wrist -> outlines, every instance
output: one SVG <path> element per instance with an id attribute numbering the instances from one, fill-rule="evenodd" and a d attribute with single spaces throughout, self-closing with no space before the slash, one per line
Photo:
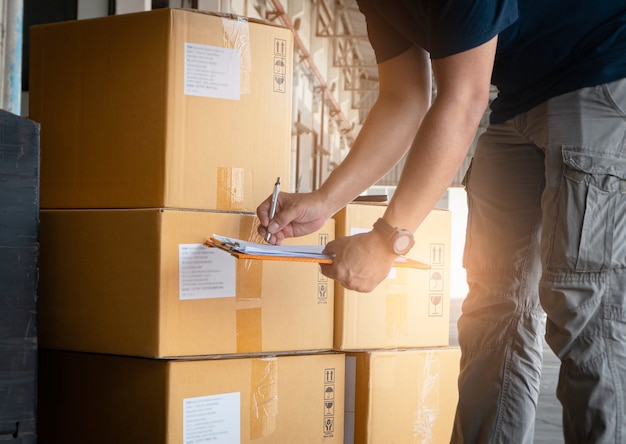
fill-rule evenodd
<path id="1" fill-rule="evenodd" d="M 409 252 L 415 243 L 413 233 L 407 230 L 392 226 L 386 222 L 383 218 L 379 218 L 373 225 L 373 231 L 379 235 L 383 240 L 389 251 L 390 251 L 397 255 L 404 255 Z"/>

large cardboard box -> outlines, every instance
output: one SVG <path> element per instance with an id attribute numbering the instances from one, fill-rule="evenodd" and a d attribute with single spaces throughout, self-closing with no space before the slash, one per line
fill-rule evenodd
<path id="1" fill-rule="evenodd" d="M 307 350 L 327 350 L 332 348 L 333 312 L 333 288 L 315 263 L 250 260 L 237 259 L 224 251 L 202 245 L 213 233 L 251 241 L 262 241 L 256 230 L 258 219 L 255 215 L 225 212 L 163 209 L 138 209 L 134 210 L 41 210 L 40 346 L 47 348 L 152 357 Z M 329 221 L 320 231 L 290 242 L 304 244 L 323 244 L 334 238 L 334 221 Z"/>
<path id="2" fill-rule="evenodd" d="M 343 444 L 344 383 L 345 356 L 337 353 L 281 356 L 249 357 L 204 360 L 164 360 L 42 350 L 39 413 L 41 442 L 52 444 L 187 444 L 191 443 L 242 444 L 306 444 L 310 443 Z"/>
<path id="3" fill-rule="evenodd" d="M 407 256 L 430 265 L 430 270 L 420 270 L 405 268 L 393 268 L 389 275 L 376 289 L 367 294 L 345 289 L 339 284 L 335 284 L 335 332 L 334 347 L 339 350 L 350 350 L 439 346 L 446 346 L 449 342 L 449 308 L 450 240 L 451 220 L 449 211 L 436 209 L 431 212 L 415 232 L 415 245 Z M 352 203 L 335 215 L 337 237 L 350 235 L 371 230 L 373 224 L 384 212 L 386 205 Z"/>
<path id="4" fill-rule="evenodd" d="M 269 195 L 277 176 L 289 184 L 291 154 L 293 35 L 290 29 L 232 16 L 221 16 L 190 10 L 158 9 L 153 11 L 34 26 L 31 30 L 30 56 L 30 118 L 42 124 L 41 190 L 41 208 L 130 208 L 163 207 L 254 211 L 257 205 Z"/>
<path id="5" fill-rule="evenodd" d="M 31 444 L 37 441 L 36 433 L 37 321 L 37 292 L 39 247 L 38 242 L 39 220 L 39 149 L 40 127 L 37 123 L 0 109 L 0 441 L 9 440 L 18 444 Z"/>
<path id="6" fill-rule="evenodd" d="M 458 399 L 457 382 L 459 371 L 460 351 L 458 347 L 357 352 L 348 353 L 346 357 L 346 381 L 345 444 L 412 443 L 449 443 Z"/>

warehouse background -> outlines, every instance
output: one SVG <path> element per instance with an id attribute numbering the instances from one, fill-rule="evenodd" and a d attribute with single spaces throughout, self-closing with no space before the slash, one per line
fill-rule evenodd
<path id="1" fill-rule="evenodd" d="M 21 115 L 28 116 L 29 36 L 29 25 L 134 12 L 166 7 L 199 9 L 233 14 L 260 19 L 291 28 L 294 32 L 296 57 L 294 66 L 292 167 L 293 171 L 291 189 L 302 193 L 317 188 L 346 155 L 377 96 L 378 80 L 374 55 L 367 39 L 364 19 L 354 0 L 101 0 L 0 0 L 4 32 L 2 44 L 4 78 L 3 93 L 4 109 L 18 109 Z M 379 181 L 376 187 L 369 192 L 392 194 L 400 175 L 402 163 Z M 452 187 L 460 186 L 473 149 L 471 149 L 466 161 L 452 183 Z M 23 28 L 21 24 L 20 3 L 23 3 Z M 23 39 L 23 58 L 19 43 Z M 20 59 L 24 60 L 20 68 L 17 64 Z"/>

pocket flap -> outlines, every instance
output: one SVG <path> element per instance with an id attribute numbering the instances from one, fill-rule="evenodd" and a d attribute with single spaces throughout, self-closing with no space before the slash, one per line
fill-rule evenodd
<path id="1" fill-rule="evenodd" d="M 598 174 L 614 176 L 626 180 L 626 159 L 614 156 L 607 153 L 597 153 L 591 152 L 587 148 L 585 152 L 578 151 L 579 148 L 568 146 L 563 146 L 562 151 L 563 161 L 566 165 L 589 174 Z"/>

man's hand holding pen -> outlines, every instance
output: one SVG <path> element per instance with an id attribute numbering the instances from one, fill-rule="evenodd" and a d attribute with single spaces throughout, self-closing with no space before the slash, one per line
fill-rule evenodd
<path id="1" fill-rule="evenodd" d="M 307 235 L 321 228 L 332 214 L 328 215 L 322 198 L 316 193 L 295 193 L 279 192 L 277 194 L 273 217 L 271 217 L 274 193 L 258 206 L 256 212 L 260 222 L 258 233 L 270 243 L 278 245 L 286 238 Z M 266 238 L 269 232 L 270 236 Z"/>
<path id="2" fill-rule="evenodd" d="M 325 265 L 321 267 L 323 274 L 342 283 L 345 287 L 359 291 L 370 291 L 388 274 L 395 255 L 385 253 L 389 249 L 382 245 L 379 237 L 370 233 L 360 235 L 344 237 L 331 242 L 327 246 L 323 252 L 337 258 L 332 265 Z M 294 193 L 280 192 L 275 200 L 275 205 L 272 204 L 274 193 L 256 208 L 260 223 L 258 233 L 265 239 L 269 231 L 269 242 L 278 245 L 286 238 L 306 235 L 319 230 L 333 214 L 329 214 L 325 197 L 320 192 L 316 191 L 308 193 Z M 272 207 L 274 205 L 274 217 L 270 218 Z"/>

